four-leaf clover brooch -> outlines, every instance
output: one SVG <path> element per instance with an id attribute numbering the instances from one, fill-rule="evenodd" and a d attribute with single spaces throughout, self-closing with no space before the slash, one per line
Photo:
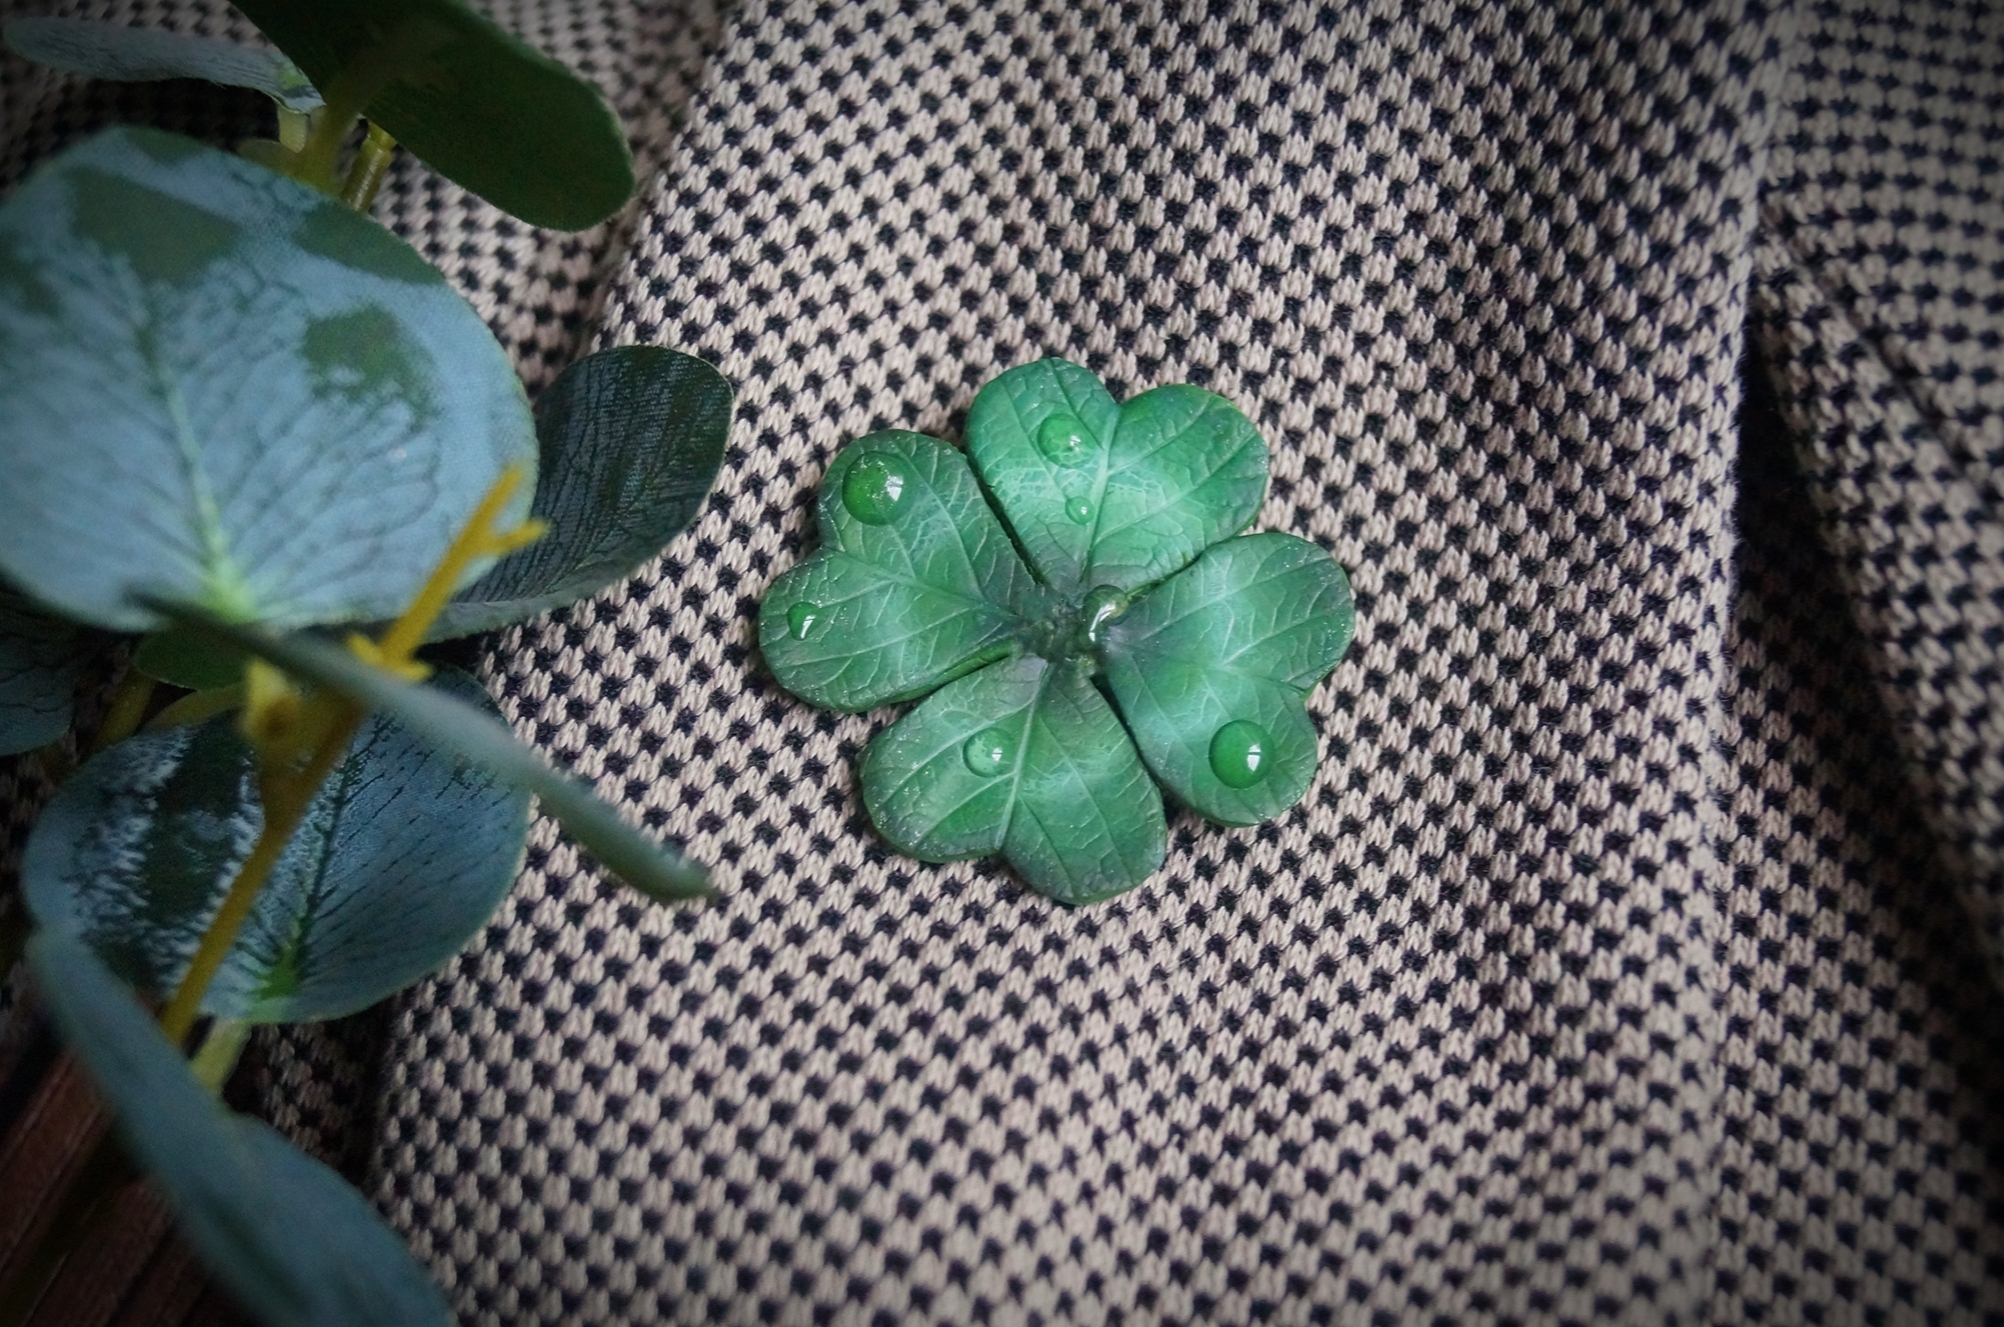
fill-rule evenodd
<path id="1" fill-rule="evenodd" d="M 1352 596 L 1343 568 L 1314 544 L 1280 532 L 1239 536 L 1261 507 L 1269 477 L 1266 445 L 1248 420 L 1225 399 L 1190 385 L 1161 386 L 1120 405 L 1087 369 L 1053 358 L 1006 371 L 977 393 L 967 422 L 967 452 L 911 431 L 876 432 L 848 446 L 829 466 L 818 499 L 822 551 L 778 578 L 761 606 L 760 647 L 781 685 L 812 704 L 852 712 L 933 694 L 871 742 L 860 765 L 864 802 L 880 833 L 903 853 L 933 863 L 1001 854 L 1033 888 L 1067 905 L 1101 900 L 1137 885 L 1163 863 L 1168 840 L 1161 786 L 1207 819 L 1245 827 L 1282 813 L 1307 791 L 1318 761 L 1318 737 L 1303 702 L 1346 651 L 1355 629 Z"/>

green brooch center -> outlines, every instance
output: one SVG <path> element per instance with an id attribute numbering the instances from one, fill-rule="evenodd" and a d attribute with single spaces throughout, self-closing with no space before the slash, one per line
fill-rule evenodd
<path id="1" fill-rule="evenodd" d="M 1266 445 L 1231 403 L 1188 384 L 1161 387 L 1119 404 L 1087 370 L 1052 359 L 1008 371 L 983 388 L 970 410 L 966 453 L 924 435 L 894 431 L 864 437 L 836 457 L 824 479 L 817 513 L 822 550 L 775 581 L 761 609 L 761 648 L 780 683 L 808 702 L 846 712 L 926 698 L 869 744 L 860 769 L 864 802 L 880 832 L 903 853 L 933 862 L 1001 854 L 1037 890 L 1066 903 L 1092 902 L 1132 888 L 1162 864 L 1168 843 L 1163 791 L 1218 824 L 1252 825 L 1294 806 L 1314 779 L 1319 747 L 1305 698 L 1348 649 L 1355 616 L 1345 572 L 1313 543 L 1280 533 L 1245 535 L 1267 489 Z"/>

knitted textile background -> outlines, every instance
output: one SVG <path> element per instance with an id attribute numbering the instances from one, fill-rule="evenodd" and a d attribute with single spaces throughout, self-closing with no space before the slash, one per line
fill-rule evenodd
<path id="1" fill-rule="evenodd" d="M 482 941 L 393 1015 L 371 1162 L 375 1192 L 474 1323 L 823 1322 L 2004 1322 L 2004 1003 L 1985 966 L 2004 962 L 2004 530 L 1996 470 L 2004 456 L 2004 20 L 1983 4 L 1636 5 L 1368 0 L 1322 5 L 747 3 L 724 20 L 599 0 L 521 4 L 512 20 L 608 83 L 663 176 L 628 233 L 571 239 L 525 231 L 406 167 L 383 214 L 463 283 L 539 386 L 576 348 L 602 247 L 621 256 L 598 335 L 685 348 L 716 363 L 741 393 L 729 460 L 705 516 L 630 586 L 502 638 L 487 675 L 521 732 L 712 863 L 723 895 L 705 908 L 656 908 L 609 884 L 542 822 L 522 882 Z M 755 605 L 774 576 L 811 551 L 814 485 L 845 441 L 890 425 L 956 436 L 975 389 L 1000 369 L 1049 353 L 1085 362 L 1120 395 L 1187 380 L 1232 397 L 1270 441 L 1275 481 L 1258 525 L 1314 539 L 1352 571 L 1359 641 L 1312 701 L 1325 763 L 1304 804 L 1268 827 L 1226 832 L 1180 817 L 1163 872 L 1113 903 L 1067 912 L 988 865 L 924 866 L 886 853 L 859 812 L 853 763 L 888 714 L 833 717 L 780 692 L 755 653 Z M 355 1090 L 336 1039 L 294 1036 L 272 1046 L 281 1119 L 336 1151 Z"/>

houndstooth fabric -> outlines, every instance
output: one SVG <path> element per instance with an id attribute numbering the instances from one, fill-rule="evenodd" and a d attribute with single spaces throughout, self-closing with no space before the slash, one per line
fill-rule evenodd
<path id="1" fill-rule="evenodd" d="M 1857 679 L 1829 668 L 1845 622 L 1801 597 L 1818 522 L 1735 487 L 1744 321 L 1798 16 L 1729 6 L 1677 15 L 1546 6 L 1281 6 L 1235 13 L 889 5 L 748 7 L 734 19 L 616 286 L 605 337 L 676 345 L 712 358 L 742 391 L 731 459 L 705 519 L 630 587 L 510 637 L 492 673 L 522 731 L 719 867 L 726 897 L 702 911 L 649 909 L 605 884 L 545 827 L 501 924 L 399 1015 L 379 1152 L 379 1197 L 448 1281 L 468 1321 L 1781 1321 L 2000 1311 L 1995 1145 L 1985 1130 L 1987 985 L 1920 945 L 1963 943 L 1953 921 L 1897 889 L 1949 886 L 1911 823 L 1898 759 L 1804 703 L 1853 704 Z M 1048 353 L 1085 361 L 1121 394 L 1189 379 L 1237 400 L 1274 444 L 1275 486 L 1260 523 L 1317 540 L 1353 570 L 1361 637 L 1312 706 L 1327 740 L 1324 773 L 1300 810 L 1254 832 L 1178 823 L 1165 872 L 1121 901 L 1073 913 L 1042 903 L 991 866 L 924 867 L 886 855 L 857 814 L 853 761 L 884 718 L 818 715 L 776 689 L 751 648 L 758 595 L 813 544 L 807 508 L 822 466 L 847 439 L 887 425 L 954 434 L 975 388 L 1000 368 Z"/>
<path id="2" fill-rule="evenodd" d="M 609 883 L 542 821 L 520 886 L 481 941 L 395 1008 L 373 1104 L 368 1027 L 269 1042 L 252 1076 L 293 1131 L 346 1160 L 374 1104 L 373 1191 L 474 1323 L 2004 1322 L 2004 1004 L 1985 970 L 1999 961 L 1998 517 L 2001 29 L 1980 2 L 1630 5 L 1489 0 L 1214 6 L 754 2 L 727 16 L 585 0 L 497 12 L 610 87 L 659 182 L 630 226 L 576 239 L 526 230 L 406 163 L 380 212 L 460 284 L 540 385 L 589 333 L 701 353 L 740 389 L 731 453 L 705 516 L 628 586 L 501 638 L 486 673 L 521 732 L 715 867 L 723 897 L 701 909 L 655 907 Z M 1239 402 L 1272 445 L 1274 484 L 1258 525 L 1314 539 L 1352 571 L 1360 638 L 1312 701 L 1325 763 L 1302 807 L 1254 831 L 1176 820 L 1164 872 L 1119 901 L 1073 912 L 1042 902 L 993 865 L 923 866 L 886 853 L 861 815 L 852 774 L 861 745 L 892 716 L 817 713 L 776 688 L 754 649 L 758 597 L 814 544 L 809 506 L 823 466 L 848 439 L 892 425 L 956 437 L 975 389 L 1000 369 L 1049 353 L 1088 363 L 1119 394 L 1193 380 Z"/>

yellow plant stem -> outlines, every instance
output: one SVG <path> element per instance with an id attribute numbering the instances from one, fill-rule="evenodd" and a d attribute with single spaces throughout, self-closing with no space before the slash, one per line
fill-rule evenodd
<path id="1" fill-rule="evenodd" d="M 130 736 L 138 730 L 154 694 L 155 681 L 135 668 L 129 668 L 115 693 L 106 716 L 91 741 L 87 755 L 93 755 Z"/>
<path id="2" fill-rule="evenodd" d="M 235 943 L 255 901 L 322 784 L 344 754 L 365 712 L 329 691 L 302 697 L 277 670 L 253 661 L 246 674 L 243 727 L 260 757 L 260 795 L 264 811 L 264 827 L 202 938 L 192 962 L 159 1020 L 164 1033 L 179 1046 L 192 1028 L 209 986 Z M 495 526 L 524 477 L 523 467 L 510 464 L 497 479 L 404 613 L 377 641 L 358 634 L 349 637 L 348 647 L 363 660 L 407 679 L 422 680 L 430 670 L 415 657 L 436 618 L 476 562 L 523 546 L 543 534 L 545 523 L 533 519 L 504 532 Z"/>
<path id="3" fill-rule="evenodd" d="M 220 910 L 211 921 L 189 967 L 159 1020 L 168 1039 L 179 1046 L 192 1028 L 209 986 L 237 939 L 255 901 L 321 785 L 344 753 L 363 716 L 361 709 L 337 700 L 343 711 L 323 735 L 303 770 L 268 770 L 259 781 L 265 821 L 258 838 L 231 885 Z"/>
<path id="4" fill-rule="evenodd" d="M 394 138 L 379 126 L 370 123 L 365 137 L 351 164 L 341 191 L 342 203 L 357 212 L 368 212 L 387 170 L 396 146 Z"/>
<path id="5" fill-rule="evenodd" d="M 238 708 L 245 703 L 245 687 L 240 683 L 184 695 L 165 707 L 145 725 L 147 731 L 154 732 L 199 723 L 217 714 Z"/>

